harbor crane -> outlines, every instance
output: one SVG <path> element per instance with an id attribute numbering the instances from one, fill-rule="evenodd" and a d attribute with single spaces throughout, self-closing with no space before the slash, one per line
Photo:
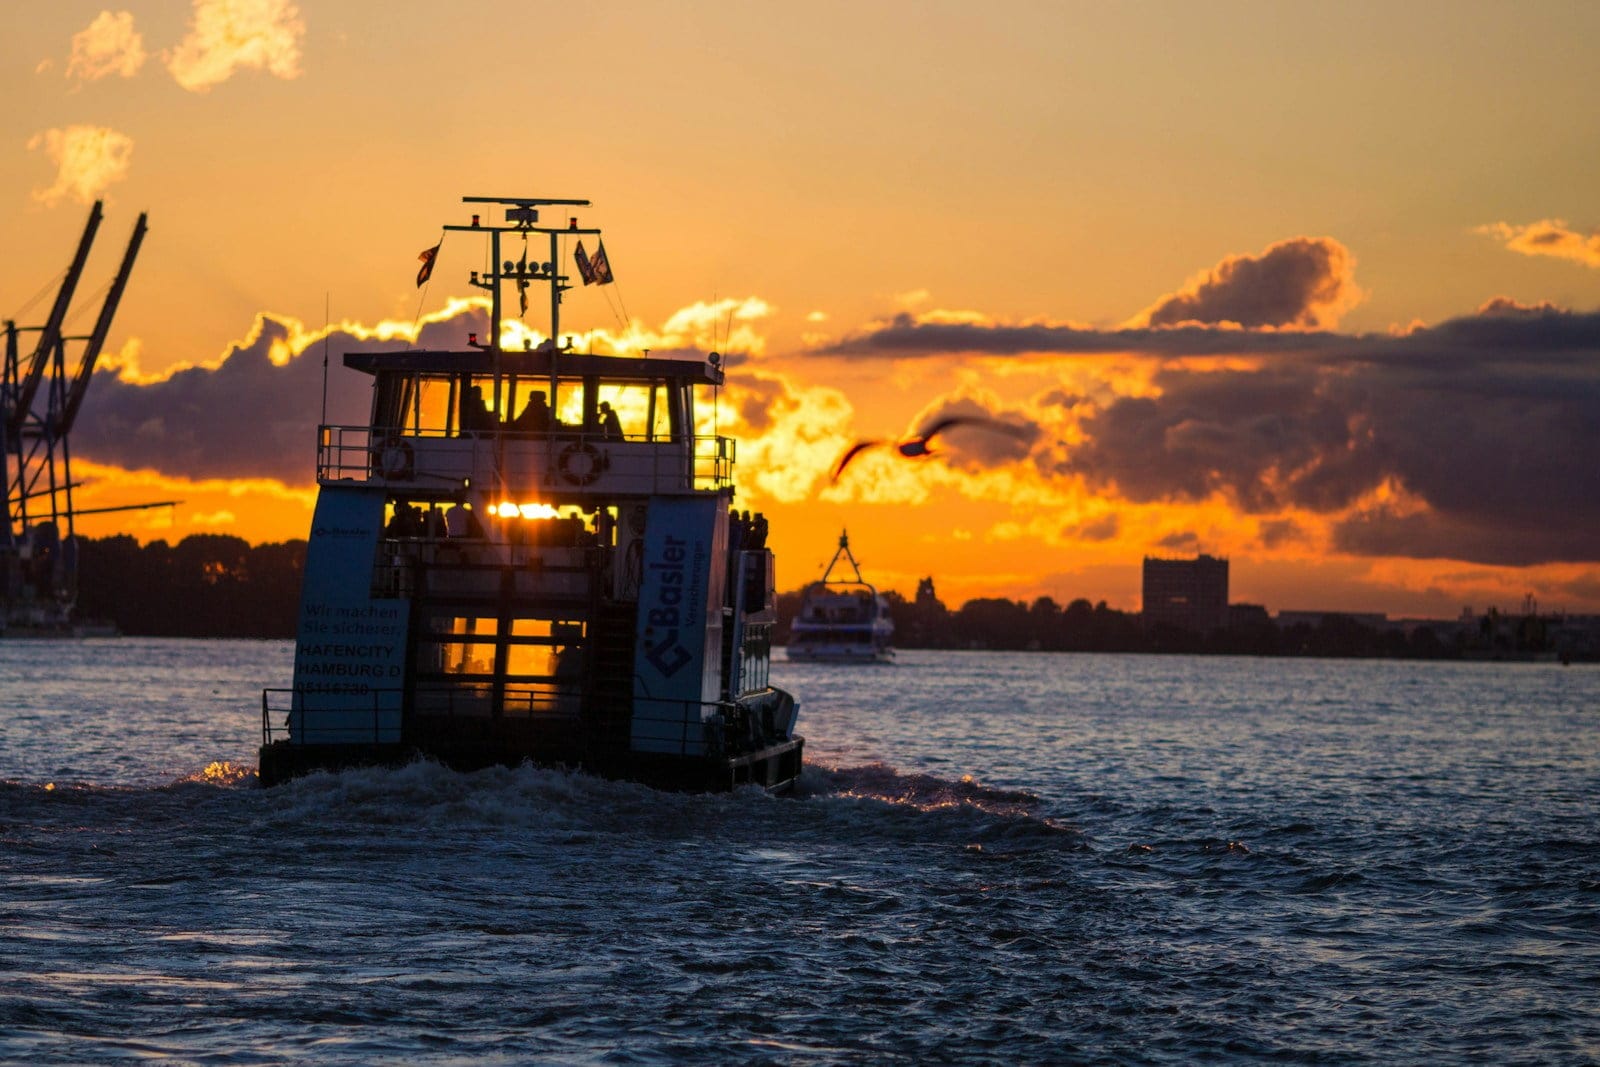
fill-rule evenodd
<path id="1" fill-rule="evenodd" d="M 68 312 L 103 217 L 103 202 L 94 203 L 75 254 L 62 279 L 49 315 L 42 326 L 24 327 L 11 320 L 4 321 L 5 355 L 0 387 L 0 475 L 5 480 L 6 518 L 0 529 L 0 633 L 72 633 L 71 613 L 77 597 L 77 546 L 74 523 L 75 515 L 174 506 L 174 501 L 89 509 L 75 509 L 69 435 L 78 415 L 147 228 L 147 215 L 140 213 L 118 271 L 109 286 L 92 331 L 82 336 L 67 335 Z M 75 363 L 68 359 L 69 346 L 82 346 Z"/>

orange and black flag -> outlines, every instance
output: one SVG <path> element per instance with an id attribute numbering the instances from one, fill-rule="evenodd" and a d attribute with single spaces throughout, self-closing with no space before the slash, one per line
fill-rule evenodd
<path id="1" fill-rule="evenodd" d="M 422 264 L 417 273 L 416 284 L 419 288 L 426 284 L 431 276 L 435 261 L 442 244 L 442 239 L 441 242 L 421 252 L 418 258 Z"/>
<path id="2" fill-rule="evenodd" d="M 527 253 L 525 247 L 523 253 L 517 265 L 517 283 L 519 294 L 521 315 L 525 316 L 528 308 Z"/>
<path id="3" fill-rule="evenodd" d="M 600 285 L 611 284 L 614 280 L 602 239 L 591 262 L 591 267 L 595 283 Z"/>
<path id="4" fill-rule="evenodd" d="M 574 257 L 576 265 L 584 285 L 594 284 L 596 279 L 594 267 L 580 240 L 575 247 Z"/>

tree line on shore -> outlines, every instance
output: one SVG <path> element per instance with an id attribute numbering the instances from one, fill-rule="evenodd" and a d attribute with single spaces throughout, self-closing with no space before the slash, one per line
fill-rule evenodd
<path id="1" fill-rule="evenodd" d="M 1080 597 L 1063 607 L 1047 595 L 1030 603 L 998 598 L 971 599 L 952 611 L 934 597 L 923 595 L 913 601 L 891 591 L 885 593 L 895 625 L 894 643 L 897 648 L 963 649 L 1210 654 L 1368 658 L 1446 659 L 1498 653 L 1519 654 L 1543 652 L 1542 635 L 1528 633 L 1528 640 L 1499 644 L 1487 633 L 1482 641 L 1462 639 L 1459 633 L 1441 635 L 1424 626 L 1407 634 L 1397 630 L 1380 631 L 1347 616 L 1329 615 L 1315 625 L 1302 623 L 1280 628 L 1268 619 L 1203 633 L 1161 624 L 1146 626 L 1138 613 L 1124 612 Z M 798 591 L 780 594 L 775 644 L 785 644 L 803 593 Z"/>
<path id="2" fill-rule="evenodd" d="M 1029 602 L 979 597 L 951 611 L 934 594 L 929 580 L 914 599 L 885 592 L 895 624 L 895 646 L 902 648 L 1225 654 L 1345 657 L 1442 658 L 1537 654 L 1549 650 L 1545 632 L 1536 618 L 1516 627 L 1485 626 L 1482 633 L 1376 630 L 1350 617 L 1331 615 L 1317 623 L 1280 628 L 1268 619 L 1202 634 L 1167 626 L 1144 626 L 1139 615 L 1077 598 L 1064 607 L 1048 596 Z M 196 534 L 171 545 L 161 539 L 142 545 L 129 535 L 80 540 L 78 618 L 111 621 L 124 635 L 292 639 L 295 635 L 307 544 L 302 540 L 253 546 L 235 535 Z M 774 644 L 785 645 L 803 591 L 780 593 Z"/>
<path id="3" fill-rule="evenodd" d="M 302 540 L 252 546 L 241 537 L 196 533 L 171 546 L 163 539 L 141 545 L 130 535 L 79 540 L 77 617 L 82 620 L 110 621 L 125 635 L 221 638 L 291 638 L 295 636 L 307 543 Z"/>

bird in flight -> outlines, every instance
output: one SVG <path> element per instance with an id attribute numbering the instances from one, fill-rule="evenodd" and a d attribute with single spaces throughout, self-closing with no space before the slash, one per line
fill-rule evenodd
<path id="1" fill-rule="evenodd" d="M 856 456 L 868 448 L 891 443 L 902 457 L 917 458 L 932 454 L 931 443 L 935 436 L 953 428 L 967 426 L 1004 433 L 1019 439 L 1026 439 L 1030 432 L 1022 427 L 981 416 L 948 416 L 935 421 L 916 434 L 898 441 L 866 440 L 855 442 L 837 461 L 831 473 L 831 481 L 836 482 Z"/>

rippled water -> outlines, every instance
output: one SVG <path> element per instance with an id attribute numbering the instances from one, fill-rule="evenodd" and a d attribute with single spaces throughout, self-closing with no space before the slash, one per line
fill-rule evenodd
<path id="1" fill-rule="evenodd" d="M 952 1062 L 1593 1062 L 1600 1058 L 1600 670 L 1590 667 L 909 652 L 892 668 L 775 664 L 776 679 L 800 695 L 810 763 L 798 798 L 680 796 L 532 768 L 460 776 L 429 766 L 321 775 L 262 791 L 250 775 L 259 732 L 259 687 L 285 683 L 290 644 L 125 640 L 0 645 L 0 1060 L 70 1063 L 165 1056 L 193 1062 Z"/>

